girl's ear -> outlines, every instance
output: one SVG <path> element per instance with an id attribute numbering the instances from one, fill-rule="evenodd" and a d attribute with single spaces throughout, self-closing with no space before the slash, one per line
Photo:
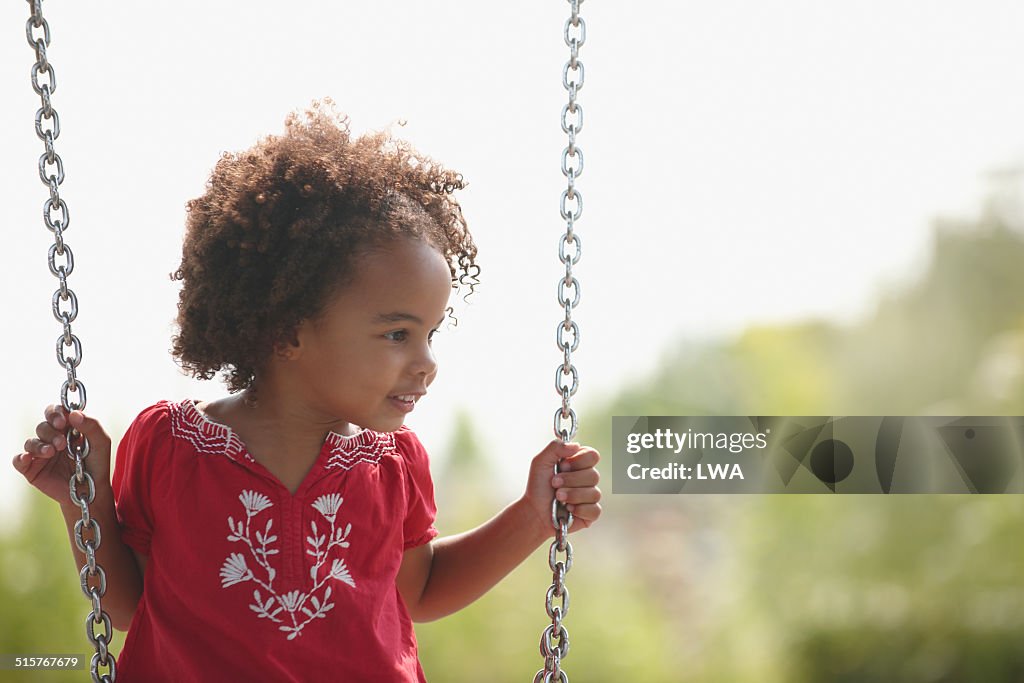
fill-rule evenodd
<path id="1" fill-rule="evenodd" d="M 274 356 L 281 360 L 292 360 L 295 356 L 294 348 L 290 345 L 276 344 L 274 348 Z"/>
<path id="2" fill-rule="evenodd" d="M 281 360 L 292 360 L 297 358 L 302 348 L 301 344 L 299 340 L 298 327 L 285 334 L 282 339 L 275 343 L 273 347 L 274 355 Z"/>

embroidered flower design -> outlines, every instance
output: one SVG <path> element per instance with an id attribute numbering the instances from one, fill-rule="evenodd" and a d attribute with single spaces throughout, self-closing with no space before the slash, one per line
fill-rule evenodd
<path id="1" fill-rule="evenodd" d="M 274 546 L 279 537 L 272 533 L 273 519 L 268 518 L 261 531 L 257 526 L 256 516 L 274 505 L 266 495 L 250 490 L 243 490 L 238 498 L 246 512 L 245 518 L 237 521 L 232 517 L 228 518 L 229 531 L 227 541 L 245 544 L 254 567 L 250 567 L 243 553 L 231 553 L 219 570 L 223 588 L 251 581 L 270 594 L 265 601 L 259 589 L 253 591 L 253 601 L 249 606 L 261 619 L 265 618 L 279 624 L 279 630 L 289 633 L 287 640 L 293 640 L 314 619 L 323 618 L 335 605 L 329 601 L 332 591 L 330 580 L 339 581 L 353 588 L 357 585 L 344 560 L 331 552 L 333 548 L 346 549 L 350 545 L 347 539 L 352 529 L 351 522 L 338 529 L 335 518 L 344 499 L 339 493 L 321 495 L 311 506 L 320 513 L 329 524 L 329 528 L 321 531 L 315 520 L 310 523 L 311 534 L 306 537 L 307 547 L 306 554 L 316 558 L 310 569 L 311 588 L 307 591 L 294 589 L 284 592 L 273 586 L 277 573 L 270 561 L 273 555 L 279 554 L 279 549 Z M 329 571 L 324 567 L 329 558 L 331 562 Z"/>
<path id="2" fill-rule="evenodd" d="M 355 582 L 348 570 L 343 559 L 335 559 L 333 562 L 330 574 L 332 578 L 339 580 L 355 588 Z"/>
<path id="3" fill-rule="evenodd" d="M 226 561 L 220 571 L 220 575 L 222 579 L 222 587 L 226 587 L 252 579 L 253 575 L 247 566 L 244 556 L 238 553 L 232 553 Z"/>
<path id="4" fill-rule="evenodd" d="M 249 516 L 252 516 L 273 505 L 265 495 L 249 490 L 243 490 L 239 498 L 245 507 Z"/>
<path id="5" fill-rule="evenodd" d="M 280 601 L 284 608 L 289 612 L 294 612 L 301 603 L 301 599 L 306 598 L 298 590 L 294 590 L 281 596 Z"/>
<path id="6" fill-rule="evenodd" d="M 318 511 L 333 524 L 337 511 L 344 500 L 340 494 L 334 493 L 320 496 L 312 505 Z"/>

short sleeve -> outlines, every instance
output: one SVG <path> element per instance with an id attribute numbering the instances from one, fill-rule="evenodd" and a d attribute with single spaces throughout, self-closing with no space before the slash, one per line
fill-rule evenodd
<path id="1" fill-rule="evenodd" d="M 170 418 L 166 402 L 161 402 L 143 410 L 134 420 L 118 444 L 112 480 L 116 514 L 121 527 L 121 537 L 126 544 L 140 554 L 149 555 L 150 542 L 154 526 L 151 494 L 156 473 L 156 464 L 161 460 L 155 450 L 168 448 L 170 444 Z"/>
<path id="2" fill-rule="evenodd" d="M 439 534 L 435 526 L 436 512 L 432 479 L 429 468 L 429 458 L 425 448 L 412 431 L 405 430 L 396 433 L 396 443 L 404 461 L 406 496 L 406 510 L 403 528 L 404 544 L 402 549 L 407 550 L 427 543 Z"/>

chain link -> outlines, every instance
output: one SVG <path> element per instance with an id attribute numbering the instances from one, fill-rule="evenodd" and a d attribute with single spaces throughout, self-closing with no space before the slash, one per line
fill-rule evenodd
<path id="1" fill-rule="evenodd" d="M 571 6 L 571 15 L 566 21 L 564 29 L 565 44 L 570 48 L 570 57 L 562 71 L 562 83 L 568 94 L 568 102 L 561 110 L 561 128 L 568 137 L 568 143 L 561 155 L 561 169 L 568 183 L 560 198 L 560 214 L 567 226 L 559 245 L 559 260 L 565 265 L 565 276 L 558 281 L 557 299 L 565 314 L 564 319 L 557 324 L 556 341 L 564 359 L 555 369 L 555 390 L 562 400 L 561 405 L 554 413 L 554 433 L 566 443 L 573 439 L 577 430 L 577 416 L 570 403 L 579 386 L 579 374 L 572 362 L 572 352 L 577 350 L 580 339 L 579 325 L 572 319 L 572 311 L 580 303 L 581 287 L 572 270 L 581 257 L 582 242 L 574 232 L 575 223 L 582 217 L 583 196 L 576 188 L 576 180 L 582 175 L 584 167 L 583 151 L 576 145 L 576 136 L 583 128 L 583 106 L 576 100 L 584 82 L 584 66 L 579 57 L 579 49 L 586 41 L 586 24 L 578 12 L 583 0 L 567 0 Z M 541 632 L 540 651 L 545 666 L 534 675 L 533 683 L 568 683 L 568 675 L 561 667 L 561 662 L 568 654 L 570 645 L 568 632 L 562 622 L 569 610 L 569 592 L 564 580 L 572 566 L 572 546 L 567 537 L 574 518 L 564 505 L 553 499 L 551 517 L 556 534 L 549 550 L 549 566 L 553 573 L 552 583 L 545 595 L 545 610 L 552 623 Z M 559 474 L 559 465 L 555 464 L 554 473 Z"/>
<path id="2" fill-rule="evenodd" d="M 74 268 L 74 255 L 63 236 L 71 221 L 66 201 L 60 197 L 60 186 L 65 178 L 63 161 L 54 147 L 60 133 L 60 119 L 50 100 L 57 84 L 55 72 L 46 52 L 51 40 L 50 28 L 42 13 L 42 0 L 28 0 L 31 8 L 26 27 L 27 43 L 35 51 L 36 61 L 31 70 L 32 89 L 40 96 L 41 106 L 35 114 L 35 133 L 45 146 L 38 162 L 39 178 L 50 194 L 43 206 L 43 222 L 54 235 L 54 244 L 50 246 L 47 259 L 50 271 L 58 279 L 59 285 L 52 298 L 52 314 L 63 329 L 56 343 L 57 362 L 65 369 L 67 377 L 60 390 L 62 407 L 67 411 L 84 409 L 87 403 L 85 384 L 77 377 L 77 369 L 82 359 L 82 346 L 79 338 L 72 333 L 71 324 L 78 316 L 78 299 L 66 282 Z M 101 600 L 107 589 L 106 574 L 96 561 L 96 553 L 101 543 L 100 525 L 90 514 L 89 506 L 95 498 L 95 482 L 83 465 L 90 451 L 88 439 L 76 430 L 68 428 L 66 453 L 75 463 L 75 471 L 69 482 L 70 499 L 82 509 L 82 518 L 74 526 L 74 542 L 87 559 L 80 572 L 81 589 L 93 608 L 86 618 L 86 634 L 96 651 L 91 659 L 90 672 L 94 683 L 113 683 L 116 679 L 116 662 L 108 648 L 113 635 L 109 615 L 102 609 Z M 70 394 L 76 395 L 78 400 L 71 400 Z M 100 625 L 103 633 L 95 633 Z M 84 493 L 78 492 L 84 484 Z"/>

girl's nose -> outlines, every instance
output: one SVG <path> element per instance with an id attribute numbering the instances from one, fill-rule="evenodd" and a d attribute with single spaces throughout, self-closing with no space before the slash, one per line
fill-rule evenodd
<path id="1" fill-rule="evenodd" d="M 437 363 L 432 349 L 428 344 L 423 346 L 421 352 L 413 364 L 413 368 L 414 374 L 423 375 L 428 376 L 428 381 L 433 378 L 437 371 Z"/>

